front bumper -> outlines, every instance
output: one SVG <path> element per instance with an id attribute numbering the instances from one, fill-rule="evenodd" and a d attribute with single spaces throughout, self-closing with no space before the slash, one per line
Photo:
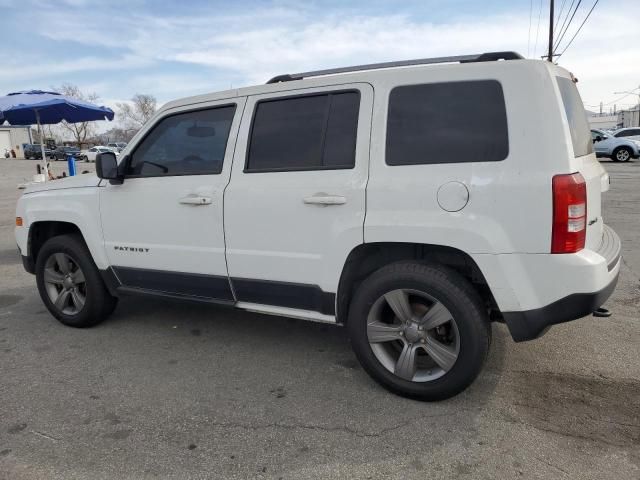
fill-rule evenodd
<path id="1" fill-rule="evenodd" d="M 35 263 L 32 257 L 21 255 L 23 266 L 26 272 L 30 273 L 31 274 L 35 274 Z"/>

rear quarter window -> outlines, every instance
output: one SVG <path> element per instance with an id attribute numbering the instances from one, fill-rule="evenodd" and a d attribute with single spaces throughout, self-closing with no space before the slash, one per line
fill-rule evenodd
<path id="1" fill-rule="evenodd" d="M 386 164 L 391 165 L 406 165 L 501 161 L 507 157 L 509 149 L 507 120 L 504 96 L 501 84 L 495 80 L 479 80 L 411 85 L 396 87 L 390 92 L 386 146 Z"/>
<path id="2" fill-rule="evenodd" d="M 592 153 L 593 149 L 590 129 L 582 101 L 577 88 L 574 82 L 566 77 L 556 77 L 563 105 L 566 115 L 570 131 L 573 148 L 575 157 L 583 156 Z"/>

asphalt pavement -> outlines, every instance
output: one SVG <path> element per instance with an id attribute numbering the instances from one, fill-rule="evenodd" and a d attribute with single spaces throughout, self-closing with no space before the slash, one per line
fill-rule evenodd
<path id="1" fill-rule="evenodd" d="M 604 202 L 604 220 L 617 231 L 623 242 L 624 261 L 618 288 L 606 306 L 614 313 L 610 319 L 587 318 L 554 327 L 540 340 L 515 344 L 503 325 L 493 324 L 493 343 L 488 363 L 475 384 L 461 395 L 440 403 L 423 403 L 397 397 L 378 386 L 359 367 L 342 328 L 250 313 L 220 307 L 137 298 L 123 298 L 111 319 L 92 329 L 73 329 L 58 323 L 42 305 L 32 276 L 23 271 L 13 235 L 17 184 L 29 179 L 37 162 L 0 159 L 0 479 L 234 479 L 255 478 L 296 479 L 319 478 L 393 479 L 498 478 L 555 479 L 640 479 L 640 161 L 623 164 L 604 162 L 613 182 Z M 66 165 L 57 161 L 53 169 L 59 173 Z M 94 166 L 80 163 L 80 170 Z"/>

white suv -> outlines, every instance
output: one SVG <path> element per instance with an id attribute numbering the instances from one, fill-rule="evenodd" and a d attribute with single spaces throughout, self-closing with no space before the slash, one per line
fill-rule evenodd
<path id="1" fill-rule="evenodd" d="M 16 236 L 26 270 L 36 274 L 39 293 L 50 312 L 64 324 L 82 328 L 99 323 L 112 312 L 120 295 L 143 294 L 216 303 L 252 311 L 345 325 L 358 358 L 370 376 L 395 393 L 426 400 L 444 399 L 465 389 L 479 373 L 489 349 L 492 321 L 506 322 L 515 342 L 537 338 L 552 325 L 586 316 L 600 307 L 615 288 L 620 266 L 620 240 L 602 221 L 600 193 L 609 189 L 609 177 L 596 159 L 584 110 L 572 74 L 550 63 L 523 59 L 512 52 L 380 64 L 276 77 L 264 85 L 187 98 L 165 105 L 117 158 L 110 151 L 97 156 L 97 176 L 84 175 L 30 187 L 18 201 Z"/>

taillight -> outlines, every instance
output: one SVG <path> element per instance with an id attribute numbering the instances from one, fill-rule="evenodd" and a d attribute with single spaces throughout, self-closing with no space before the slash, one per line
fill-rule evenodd
<path id="1" fill-rule="evenodd" d="M 555 254 L 574 253 L 584 248 L 586 235 L 587 197 L 585 178 L 579 173 L 554 176 L 552 181 L 553 199 L 553 219 L 551 253 Z"/>

